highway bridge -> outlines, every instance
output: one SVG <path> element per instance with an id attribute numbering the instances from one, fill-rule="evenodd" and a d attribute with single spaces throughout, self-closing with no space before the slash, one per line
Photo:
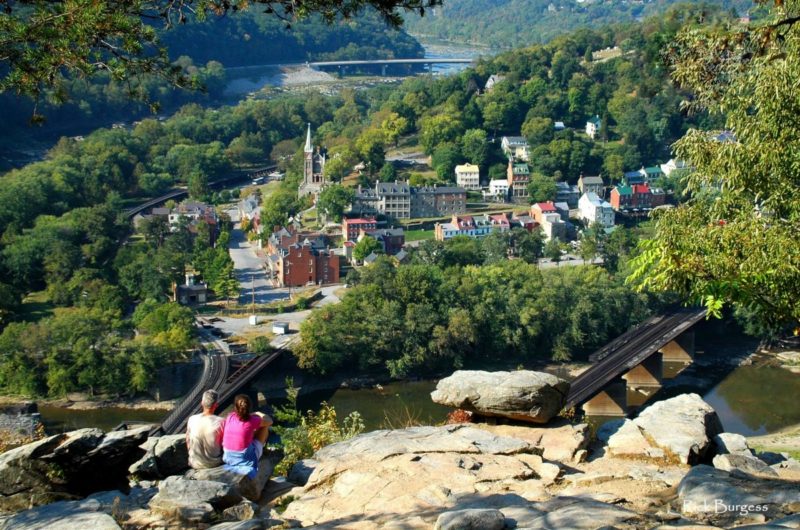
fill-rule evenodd
<path id="1" fill-rule="evenodd" d="M 406 59 L 388 59 L 366 60 L 321 61 L 304 63 L 313 68 L 328 67 L 365 66 L 373 65 L 377 66 L 390 65 L 422 65 L 445 64 L 470 64 L 474 62 L 474 59 L 464 58 L 410 58 Z"/>
<path id="2" fill-rule="evenodd" d="M 566 408 L 572 408 L 582 404 L 588 413 L 593 401 L 599 409 L 591 413 L 610 413 L 619 408 L 623 409 L 619 392 L 626 393 L 625 379 L 632 385 L 640 384 L 656 386 L 660 384 L 662 359 L 679 360 L 689 362 L 693 353 L 693 335 L 689 336 L 690 328 L 706 315 L 705 308 L 678 308 L 651 318 L 631 329 L 590 356 L 595 364 L 572 382 L 567 400 Z M 605 395 L 613 385 L 617 385 L 617 395 Z"/>

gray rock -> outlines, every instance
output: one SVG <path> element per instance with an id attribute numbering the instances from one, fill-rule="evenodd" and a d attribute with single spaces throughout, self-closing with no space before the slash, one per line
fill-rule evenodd
<path id="1" fill-rule="evenodd" d="M 304 459 L 295 463 L 292 467 L 287 477 L 289 481 L 300 486 L 304 486 L 308 481 L 312 473 L 319 463 L 317 460 L 311 459 Z"/>
<path id="2" fill-rule="evenodd" d="M 142 458 L 130 466 L 128 472 L 142 478 L 164 478 L 168 476 L 182 473 L 188 469 L 188 453 L 184 434 L 177 434 L 148 439 L 141 447 L 147 451 Z"/>
<path id="3" fill-rule="evenodd" d="M 778 474 L 774 469 L 759 459 L 749 454 L 736 453 L 732 454 L 724 454 L 715 456 L 713 460 L 713 466 L 718 469 L 729 472 L 735 472 L 742 473 L 746 475 L 773 477 L 777 478 Z"/>
<path id="4" fill-rule="evenodd" d="M 544 502 L 534 503 L 531 507 L 544 513 L 542 516 L 526 524 L 524 528 L 532 530 L 548 530 L 566 528 L 573 530 L 592 530 L 606 526 L 614 526 L 634 519 L 638 517 L 636 513 L 620 507 L 588 498 L 578 497 L 556 497 Z"/>
<path id="5" fill-rule="evenodd" d="M 249 500 L 245 500 L 234 506 L 228 508 L 223 511 L 222 517 L 224 521 L 245 521 L 253 519 L 258 512 L 259 506 L 255 503 Z"/>
<path id="6" fill-rule="evenodd" d="M 696 464 L 709 454 L 712 448 L 711 439 L 721 432 L 722 428 L 715 411 L 696 394 L 685 394 L 667 400 L 655 403 L 645 409 L 633 420 L 625 420 L 608 439 L 608 450 L 612 455 L 623 456 L 644 456 L 654 458 L 672 458 L 683 464 Z"/>
<path id="7" fill-rule="evenodd" d="M 262 503 L 270 501 L 284 494 L 297 487 L 297 485 L 289 481 L 283 477 L 276 477 L 268 480 L 268 481 L 261 494 L 260 499 Z"/>
<path id="8" fill-rule="evenodd" d="M 680 509 L 684 515 L 699 515 L 735 518 L 737 514 L 734 508 L 743 506 L 760 507 L 748 510 L 754 514 L 764 514 L 769 518 L 777 512 L 777 508 L 789 512 L 794 511 L 789 508 L 800 499 L 796 483 L 788 481 L 767 479 L 750 476 L 739 476 L 705 465 L 698 465 L 690 470 L 677 487 Z"/>
<path id="9" fill-rule="evenodd" d="M 271 462 L 268 458 L 262 458 L 259 464 L 259 468 L 255 477 L 251 479 L 245 475 L 238 474 L 227 470 L 222 467 L 195 470 L 191 469 L 186 473 L 185 477 L 195 480 L 220 482 L 232 486 L 238 495 L 255 502 L 259 501 L 272 472 L 273 466 Z"/>
<path id="10" fill-rule="evenodd" d="M 714 437 L 714 440 L 718 454 L 739 454 L 737 453 L 751 454 L 751 451 L 747 443 L 747 439 L 743 436 L 738 434 L 724 432 L 726 433 L 721 433 Z"/>
<path id="11" fill-rule="evenodd" d="M 53 529 L 64 530 L 119 530 L 119 526 L 109 514 L 111 513 L 110 507 L 106 511 L 104 505 L 96 500 L 87 500 L 80 501 L 66 501 L 56 502 L 17 513 L 0 523 L 0 530 L 49 530 Z"/>
<path id="12" fill-rule="evenodd" d="M 256 519 L 247 521 L 227 522 L 221 523 L 208 528 L 208 530 L 263 530 L 267 527 L 268 521 Z"/>
<path id="13" fill-rule="evenodd" d="M 438 517 L 433 530 L 502 530 L 505 526 L 505 516 L 499 510 L 493 509 L 467 509 L 444 512 Z"/>
<path id="14" fill-rule="evenodd" d="M 456 371 L 450 376 L 439 381 L 431 397 L 434 402 L 448 406 L 473 411 L 485 416 L 497 416 L 538 423 L 545 423 L 560 412 L 564 405 L 569 389 L 569 383 L 551 374 L 524 370 L 510 372 Z"/>
<path id="15" fill-rule="evenodd" d="M 178 476 L 172 476 L 159 483 L 159 492 L 148 502 L 151 510 L 164 516 L 188 522 L 208 521 L 214 512 L 214 509 L 223 510 L 240 502 L 243 498 L 232 485 L 219 482 L 204 480 L 191 480 Z"/>

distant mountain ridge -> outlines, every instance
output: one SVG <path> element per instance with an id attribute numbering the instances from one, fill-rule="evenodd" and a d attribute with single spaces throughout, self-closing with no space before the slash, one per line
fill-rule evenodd
<path id="1" fill-rule="evenodd" d="M 529 0 L 445 0 L 444 5 L 428 11 L 424 17 L 410 16 L 406 18 L 406 28 L 413 34 L 458 42 L 480 44 L 502 48 L 509 48 L 547 42 L 557 36 L 584 27 L 596 28 L 612 24 L 636 20 L 665 12 L 669 7 L 683 2 L 676 0 L 625 1 Z M 743 15 L 757 7 L 751 0 L 709 0 L 706 4 L 715 8 L 735 9 L 738 14 Z M 697 7 L 698 2 L 689 2 Z"/>

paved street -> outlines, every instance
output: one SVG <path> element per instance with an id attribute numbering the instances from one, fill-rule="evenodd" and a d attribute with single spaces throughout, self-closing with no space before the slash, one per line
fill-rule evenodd
<path id="1" fill-rule="evenodd" d="M 250 304 L 253 300 L 253 294 L 256 304 L 264 304 L 277 300 L 289 298 L 290 288 L 274 288 L 270 283 L 263 265 L 263 260 L 256 255 L 255 248 L 246 238 L 244 233 L 240 230 L 238 220 L 238 212 L 235 208 L 227 211 L 235 225 L 231 232 L 230 245 L 230 254 L 235 266 L 237 279 L 240 283 L 241 292 L 239 300 L 240 304 Z"/>

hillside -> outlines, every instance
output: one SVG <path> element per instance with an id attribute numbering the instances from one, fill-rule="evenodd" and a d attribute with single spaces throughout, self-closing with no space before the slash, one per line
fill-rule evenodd
<path id="1" fill-rule="evenodd" d="M 581 28 L 595 29 L 607 25 L 639 20 L 666 12 L 670 6 L 681 3 L 676 0 L 649 0 L 640 2 L 605 0 L 579 2 L 575 0 L 447 0 L 442 7 L 432 10 L 423 17 L 408 17 L 406 27 L 410 33 L 440 39 L 480 44 L 503 48 L 515 47 L 546 42 L 559 35 Z M 746 0 L 710 0 L 707 4 L 735 10 L 743 15 L 756 6 L 753 2 Z"/>

